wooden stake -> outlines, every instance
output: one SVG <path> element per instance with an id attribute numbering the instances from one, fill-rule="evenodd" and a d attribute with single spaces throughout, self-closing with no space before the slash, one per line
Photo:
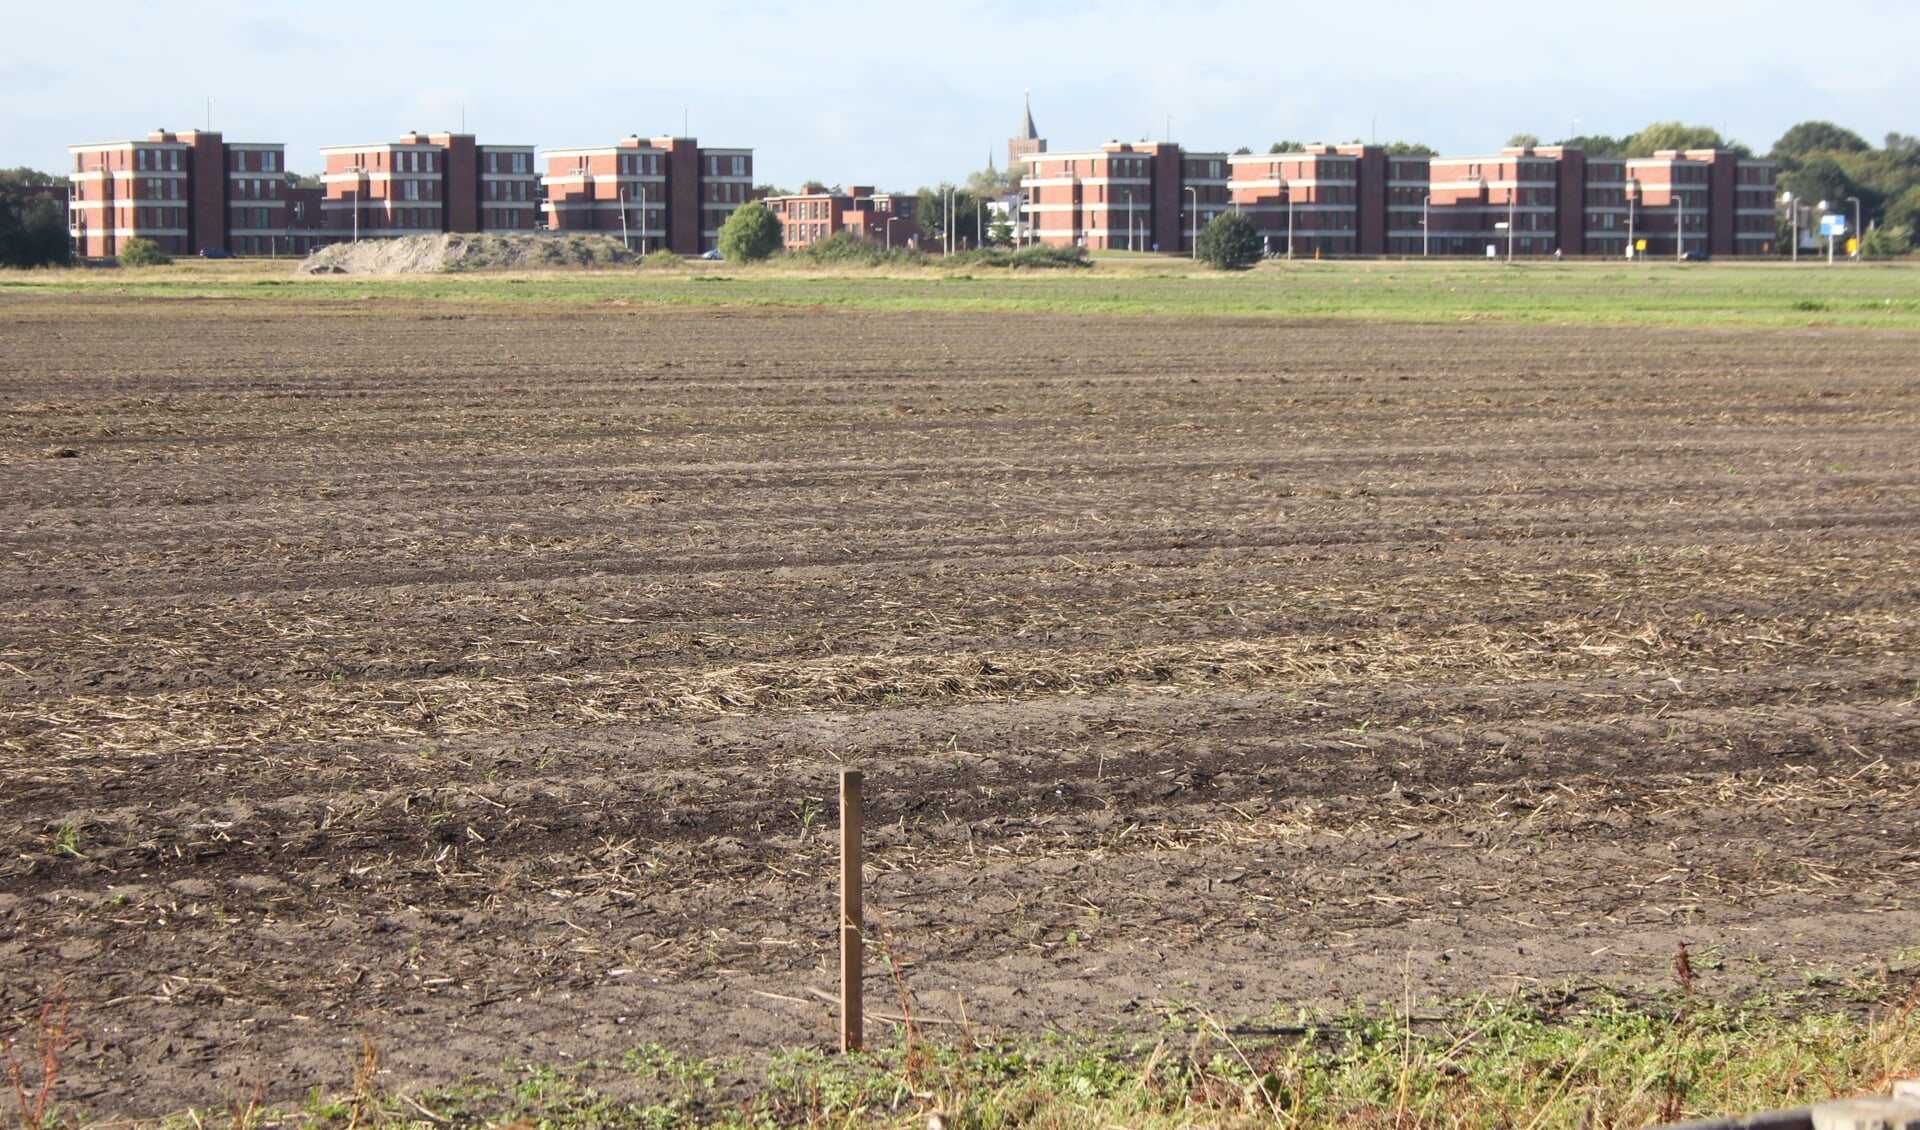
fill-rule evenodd
<path id="1" fill-rule="evenodd" d="M 841 814 L 841 1048 L 843 1052 L 859 1051 L 863 1045 L 863 906 L 862 845 L 863 827 L 862 774 L 856 770 L 842 770 L 840 792 Z"/>

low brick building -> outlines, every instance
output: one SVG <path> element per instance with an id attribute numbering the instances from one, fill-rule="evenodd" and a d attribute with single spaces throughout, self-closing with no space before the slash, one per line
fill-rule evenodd
<path id="1" fill-rule="evenodd" d="M 843 191 L 822 190 L 767 198 L 765 203 L 782 222 L 784 245 L 788 250 L 800 250 L 844 231 L 886 246 L 917 245 L 920 235 L 917 219 L 918 197 L 913 195 L 882 193 L 869 186 L 855 186 Z"/>

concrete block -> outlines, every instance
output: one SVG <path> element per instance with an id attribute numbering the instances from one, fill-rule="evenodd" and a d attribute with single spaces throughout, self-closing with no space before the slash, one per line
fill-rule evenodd
<path id="1" fill-rule="evenodd" d="M 1812 1109 L 1813 1130 L 1920 1130 L 1920 1102 L 1888 1096 L 1872 1096 L 1814 1105 Z"/>
<path id="2" fill-rule="evenodd" d="M 1920 1102 L 1920 1079 L 1897 1080 L 1893 1085 L 1892 1094 L 1895 1099 L 1913 1102 Z"/>

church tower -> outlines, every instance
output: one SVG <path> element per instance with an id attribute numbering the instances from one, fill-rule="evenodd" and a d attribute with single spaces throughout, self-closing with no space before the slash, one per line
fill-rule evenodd
<path id="1" fill-rule="evenodd" d="M 1008 168 L 1011 172 L 1026 164 L 1028 157 L 1047 151 L 1047 142 L 1038 134 L 1031 111 L 1029 89 L 1023 119 L 1019 132 L 1008 143 Z"/>

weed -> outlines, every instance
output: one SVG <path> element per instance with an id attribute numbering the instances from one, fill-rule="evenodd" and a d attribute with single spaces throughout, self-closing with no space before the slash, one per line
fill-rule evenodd
<path id="1" fill-rule="evenodd" d="M 25 1130 L 37 1130 L 49 1124 L 55 1113 L 55 1095 L 59 1088 L 65 1052 L 76 1038 L 70 1024 L 70 1004 L 62 978 L 42 1003 L 34 1020 L 0 1035 L 0 1050 L 4 1050 L 9 1080 L 17 1101 L 21 1123 Z M 31 1046 L 23 1057 L 19 1037 L 29 1029 Z"/>

